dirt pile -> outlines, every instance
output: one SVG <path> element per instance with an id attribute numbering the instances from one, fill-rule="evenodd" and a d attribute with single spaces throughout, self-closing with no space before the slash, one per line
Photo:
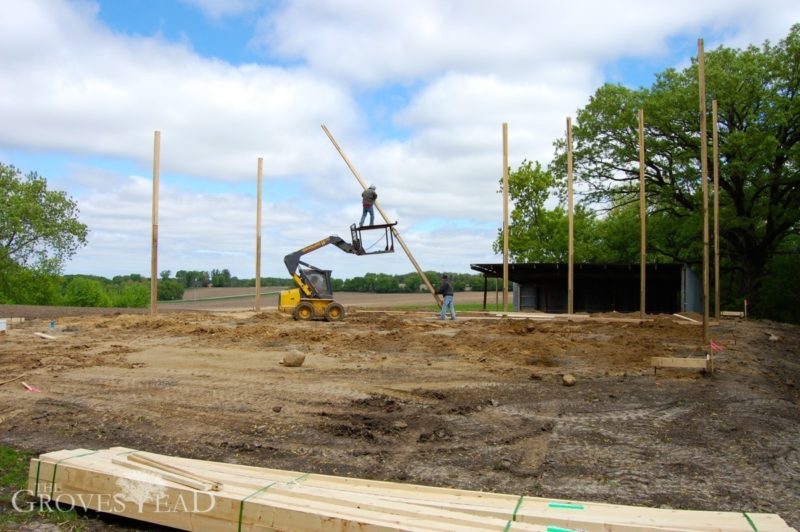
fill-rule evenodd
<path id="1" fill-rule="evenodd" d="M 17 381 L 0 386 L 0 441 L 39 452 L 60 448 L 126 446 L 171 454 L 288 469 L 550 497 L 681 508 L 776 512 L 797 528 L 800 521 L 800 329 L 767 322 L 726 321 L 711 329 L 713 339 L 726 349 L 717 356 L 714 376 L 688 370 L 660 370 L 656 377 L 649 365 L 650 356 L 703 356 L 699 327 L 669 316 L 643 321 L 464 319 L 439 323 L 433 314 L 352 311 L 344 322 L 296 322 L 277 312 L 169 313 L 155 318 L 126 314 L 58 318 L 56 340 L 37 339 L 32 332 L 49 330 L 47 320 L 28 320 L 0 339 L 0 381 L 20 375 L 43 392 L 27 392 Z M 303 366 L 288 368 L 279 363 L 289 353 L 305 354 Z M 575 376 L 575 386 L 563 386 L 563 374 Z"/>

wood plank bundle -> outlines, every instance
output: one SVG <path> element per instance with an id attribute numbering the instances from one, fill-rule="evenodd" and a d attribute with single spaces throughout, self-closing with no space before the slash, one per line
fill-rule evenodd
<path id="1" fill-rule="evenodd" d="M 713 367 L 711 358 L 707 355 L 705 358 L 691 357 L 651 357 L 651 365 L 655 370 L 663 368 L 675 368 L 698 369 L 702 369 L 708 372 L 712 371 Z"/>
<path id="2" fill-rule="evenodd" d="M 670 510 L 586 502 L 562 501 L 531 497 L 470 491 L 330 476 L 165 456 L 121 447 L 95 451 L 80 449 L 56 451 L 31 460 L 29 475 L 29 489 L 33 496 L 67 505 L 77 506 L 186 530 L 219 531 L 250 531 L 273 530 L 302 531 L 394 531 L 401 530 L 424 531 L 530 531 L 567 532 L 572 530 L 636 532 L 655 531 L 793 531 L 778 515 L 759 513 Z"/>

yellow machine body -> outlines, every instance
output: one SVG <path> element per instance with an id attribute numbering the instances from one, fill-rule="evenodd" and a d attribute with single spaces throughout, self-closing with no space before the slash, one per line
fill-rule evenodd
<path id="1" fill-rule="evenodd" d="M 292 253 L 284 257 L 284 262 L 297 288 L 281 291 L 279 297 L 279 311 L 291 313 L 296 320 L 323 319 L 327 321 L 336 321 L 344 319 L 346 312 L 344 307 L 333 299 L 331 271 L 317 268 L 300 260 L 303 255 L 332 243 L 347 254 L 364 255 L 383 253 L 390 253 L 394 251 L 393 228 L 396 223 L 359 227 L 354 224 L 350 226 L 352 243 L 346 241 L 336 235 L 332 235 Z M 362 244 L 361 232 L 365 230 L 380 230 L 384 232 L 385 247 L 376 251 L 365 250 Z M 306 267 L 298 270 L 299 265 Z"/>
<path id="2" fill-rule="evenodd" d="M 279 310 L 283 312 L 287 312 L 291 313 L 300 301 L 301 299 L 301 293 L 299 288 L 292 289 L 281 291 L 279 297 Z"/>
<path id="3" fill-rule="evenodd" d="M 279 310 L 285 312 L 293 314 L 294 318 L 299 320 L 324 319 L 327 321 L 337 321 L 343 319 L 345 315 L 344 307 L 330 298 L 303 297 L 300 288 L 281 291 L 279 298 Z"/>

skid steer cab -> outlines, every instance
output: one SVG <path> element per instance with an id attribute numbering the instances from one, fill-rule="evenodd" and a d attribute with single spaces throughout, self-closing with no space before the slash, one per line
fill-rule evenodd
<path id="1" fill-rule="evenodd" d="M 333 299 L 331 271 L 318 268 L 300 260 L 302 256 L 330 244 L 334 245 L 346 253 L 358 255 L 367 255 L 394 252 L 394 237 L 393 228 L 396 223 L 358 227 L 354 224 L 350 226 L 351 243 L 334 234 L 286 256 L 284 262 L 297 288 L 282 291 L 279 296 L 279 311 L 291 313 L 295 320 L 323 319 L 327 321 L 336 321 L 344 319 L 346 312 L 344 306 Z M 377 233 L 377 238 L 370 238 L 373 242 L 365 249 L 362 232 L 373 231 Z"/>

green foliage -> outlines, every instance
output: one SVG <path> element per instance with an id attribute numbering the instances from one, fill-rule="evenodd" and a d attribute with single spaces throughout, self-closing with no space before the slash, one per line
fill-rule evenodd
<path id="1" fill-rule="evenodd" d="M 44 305 L 57 303 L 59 292 L 59 276 L 52 272 L 52 268 L 25 268 L 8 259 L 4 260 L 0 259 L 0 304 L 25 304 Z"/>
<path id="2" fill-rule="evenodd" d="M 785 239 L 798 232 L 800 217 L 800 191 L 797 168 L 800 157 L 800 55 L 800 25 L 795 25 L 780 44 L 736 50 L 721 47 L 706 54 L 706 85 L 711 97 L 717 97 L 719 112 L 721 249 L 725 260 L 723 267 L 731 278 L 733 291 L 756 302 L 760 285 L 767 277 L 767 266 Z M 639 170 L 637 111 L 645 109 L 646 180 L 650 229 L 648 240 L 657 252 L 676 261 L 698 263 L 701 259 L 702 199 L 700 173 L 697 66 L 693 64 L 679 72 L 671 69 L 659 74 L 652 88 L 635 90 L 613 85 L 602 86 L 578 114 L 574 135 L 575 175 L 590 188 L 586 200 L 615 208 L 637 202 Z M 556 165 L 562 173 L 566 164 L 561 141 Z"/>
<path id="3" fill-rule="evenodd" d="M 158 281 L 158 300 L 162 301 L 179 300 L 183 298 L 184 288 L 180 282 L 172 279 Z"/>
<path id="4" fill-rule="evenodd" d="M 777 255 L 771 258 L 767 266 L 767 274 L 761 292 L 761 296 L 750 309 L 752 314 L 764 316 L 768 316 L 776 320 L 793 323 L 800 323 L 800 307 L 798 303 L 800 299 L 800 278 L 797 274 L 800 269 L 800 237 L 794 236 L 786 242 Z M 740 301 L 736 307 L 741 308 Z"/>
<path id="5" fill-rule="evenodd" d="M 111 299 L 102 282 L 83 276 L 75 276 L 67 282 L 64 288 L 63 304 L 72 306 L 93 307 L 107 307 L 111 306 Z"/>
<path id="6" fill-rule="evenodd" d="M 712 98 L 718 99 L 720 170 L 720 236 L 723 301 L 729 303 L 748 298 L 756 315 L 798 320 L 791 311 L 781 310 L 773 301 L 786 301 L 785 310 L 797 305 L 783 296 L 795 293 L 791 271 L 796 265 L 797 251 L 786 253 L 787 243 L 800 234 L 800 25 L 796 24 L 779 44 L 737 50 L 721 47 L 705 54 L 709 121 Z M 652 87 L 635 89 L 609 84 L 598 89 L 578 115 L 574 131 L 574 174 L 582 197 L 575 211 L 575 261 L 610 262 L 639 262 L 639 164 L 638 109 L 644 109 L 645 127 L 648 261 L 674 261 L 696 265 L 702 263 L 702 189 L 698 111 L 698 71 L 695 63 L 680 71 L 670 69 L 658 75 Z M 509 178 L 509 194 L 514 201 L 509 240 L 512 258 L 517 261 L 562 261 L 566 258 L 567 238 L 563 177 L 566 173 L 566 141 L 556 140 L 556 157 L 548 169 L 525 161 Z M 709 174 L 713 168 L 712 152 L 709 148 Z M 493 248 L 498 252 L 501 244 L 499 237 Z"/>
<path id="7" fill-rule="evenodd" d="M 214 268 L 211 272 L 211 283 L 216 287 L 228 287 L 232 286 L 232 280 L 231 275 L 228 269 L 219 270 Z"/>
<path id="8" fill-rule="evenodd" d="M 136 308 L 145 308 L 149 306 L 150 300 L 150 290 L 149 283 L 125 283 L 113 299 L 113 307 Z"/>
<path id="9" fill-rule="evenodd" d="M 23 489 L 27 484 L 27 478 L 30 456 L 7 446 L 0 445 L 0 488 L 8 488 Z"/>
<path id="10" fill-rule="evenodd" d="M 553 171 L 542 168 L 538 162 L 524 161 L 518 169 L 509 173 L 509 196 L 514 205 L 509 226 L 509 251 L 513 262 L 561 262 L 567 260 L 568 240 L 568 221 L 563 190 L 563 182 L 557 179 Z M 589 261 L 596 260 L 599 253 L 597 237 L 597 221 L 593 212 L 578 204 L 575 209 L 574 224 L 576 261 Z M 502 230 L 499 230 L 497 239 L 492 246 L 497 254 L 502 252 Z M 556 200 L 560 203 L 552 208 L 548 208 L 547 204 Z"/>
<path id="11" fill-rule="evenodd" d="M 78 221 L 78 205 L 63 192 L 48 190 L 46 180 L 35 173 L 31 173 L 24 177 L 15 167 L 0 163 L 0 258 L 11 260 L 20 266 L 58 271 L 65 260 L 72 256 L 78 248 L 86 243 L 87 227 Z"/>
<path id="12" fill-rule="evenodd" d="M 80 246 L 86 243 L 87 227 L 78 221 L 77 204 L 63 192 L 48 190 L 46 180 L 34 173 L 23 176 L 16 168 L 0 163 L 0 302 L 24 304 L 47 304 L 55 299 L 58 289 L 57 274 L 61 271 L 64 261 L 71 257 Z"/>
<path id="13" fill-rule="evenodd" d="M 176 272 L 175 277 L 185 288 L 207 286 L 210 282 L 210 278 L 208 272 L 202 271 L 190 271 L 180 270 Z"/>
<path id="14" fill-rule="evenodd" d="M 138 283 L 148 281 L 142 275 L 138 274 L 130 274 L 125 276 L 116 276 L 112 278 L 111 282 L 116 285 L 122 285 L 127 282 Z"/>

